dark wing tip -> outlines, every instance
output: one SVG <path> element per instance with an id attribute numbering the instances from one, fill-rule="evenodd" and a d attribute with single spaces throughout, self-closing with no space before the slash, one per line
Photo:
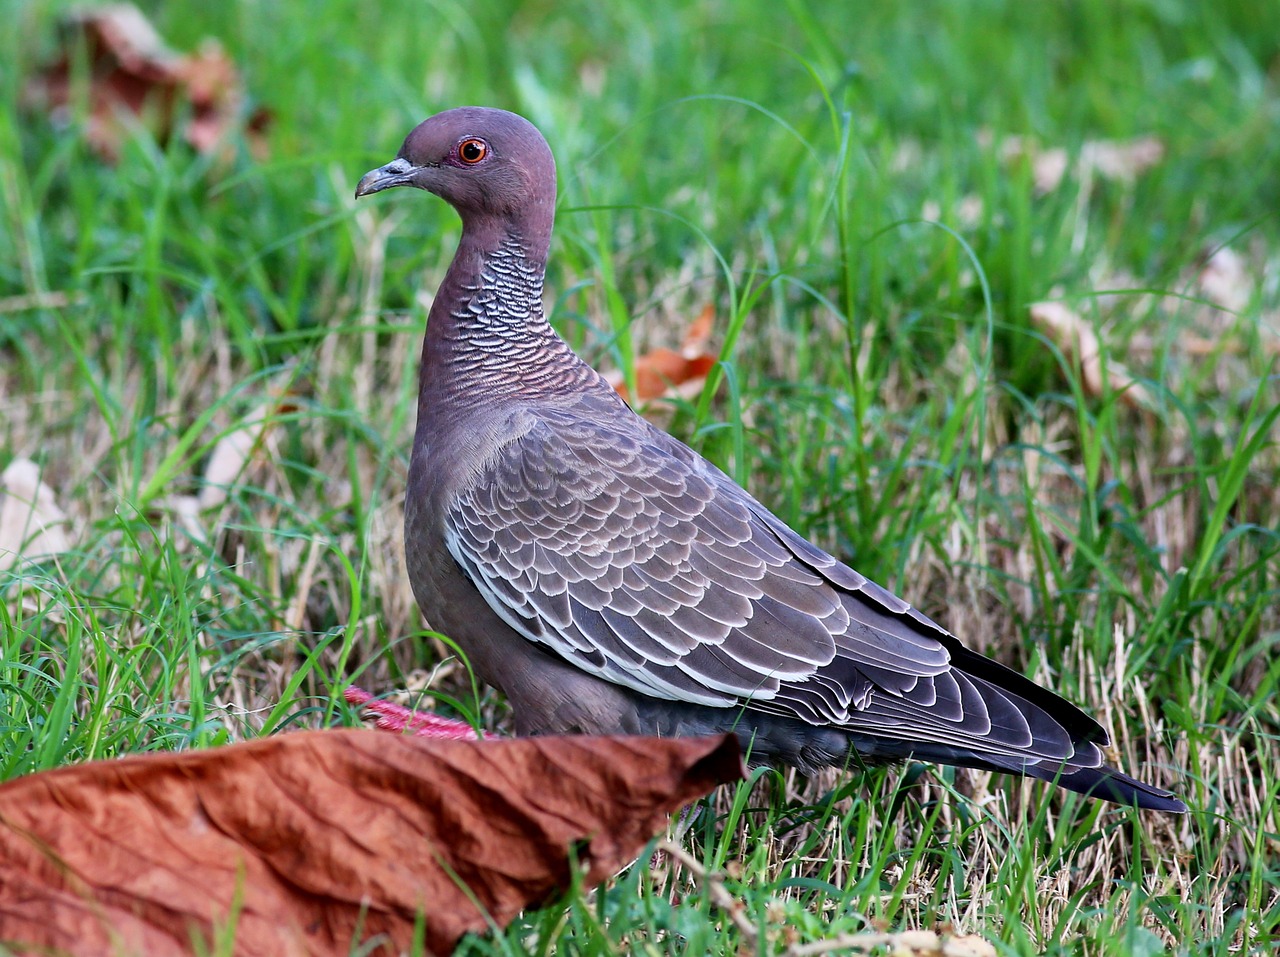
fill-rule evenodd
<path id="1" fill-rule="evenodd" d="M 1068 773 L 1060 773 L 1050 768 L 1027 768 L 1027 773 L 1090 797 L 1143 809 L 1182 814 L 1188 811 L 1188 806 L 1171 792 L 1142 782 L 1110 767 L 1103 766 L 1098 768 L 1087 768 Z"/>

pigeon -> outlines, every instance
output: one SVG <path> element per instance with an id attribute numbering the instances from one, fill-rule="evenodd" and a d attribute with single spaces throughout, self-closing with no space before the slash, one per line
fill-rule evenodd
<path id="1" fill-rule="evenodd" d="M 1176 796 L 1106 765 L 1107 731 L 1079 708 L 1020 674 L 978 653 L 906 602 L 803 538 L 713 464 L 642 417 L 551 328 L 543 308 L 543 288 L 556 202 L 556 166 L 546 140 L 528 120 L 497 108 L 460 107 L 429 117 L 408 134 L 395 160 L 362 176 L 356 198 L 403 186 L 428 190 L 451 204 L 463 221 L 458 249 L 430 307 L 421 356 L 418 415 L 405 501 L 406 563 L 416 599 L 432 627 L 453 639 L 475 674 L 509 698 L 518 734 L 700 735 L 733 731 L 756 763 L 790 764 L 803 771 L 909 759 L 1031 776 L 1096 798 L 1170 813 L 1187 810 Z"/>

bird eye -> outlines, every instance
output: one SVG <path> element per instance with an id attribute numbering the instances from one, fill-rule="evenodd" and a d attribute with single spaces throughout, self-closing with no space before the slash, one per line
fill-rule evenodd
<path id="1" fill-rule="evenodd" d="M 484 141 L 476 138 L 471 138 L 463 141 L 459 144 L 457 152 L 460 159 L 467 164 L 474 165 L 484 159 L 488 152 L 488 146 Z"/>

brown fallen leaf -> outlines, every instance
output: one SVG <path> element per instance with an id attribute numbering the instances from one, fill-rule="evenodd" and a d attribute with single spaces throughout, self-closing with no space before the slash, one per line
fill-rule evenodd
<path id="1" fill-rule="evenodd" d="M 70 546 L 65 527 L 68 519 L 57 503 L 53 491 L 41 480 L 40 467 L 29 459 L 14 459 L 0 476 L 0 572 L 10 568 L 21 558 L 33 559 L 64 553 Z"/>
<path id="2" fill-rule="evenodd" d="M 137 7 L 123 3 L 73 10 L 61 20 L 60 51 L 57 58 L 24 86 L 23 101 L 28 108 L 43 110 L 60 126 L 71 121 L 71 106 L 84 96 L 88 104 L 86 136 L 99 155 L 112 162 L 118 157 L 121 142 L 132 127 L 143 126 L 162 144 L 176 132 L 199 153 L 214 153 L 231 129 L 243 124 L 252 150 L 259 155 L 265 150 L 263 136 L 271 115 L 261 107 L 244 117 L 246 97 L 236 68 L 215 40 L 205 40 L 195 55 L 182 55 L 170 49 Z M 81 50 L 88 82 L 87 92 L 79 90 Z"/>
<path id="3" fill-rule="evenodd" d="M 1114 360 L 1108 360 L 1105 387 L 1100 342 L 1090 324 L 1081 316 L 1062 303 L 1050 301 L 1032 304 L 1029 310 L 1032 323 L 1050 338 L 1080 369 L 1085 394 L 1099 398 L 1109 390 L 1119 393 L 1120 400 L 1133 407 L 1143 407 L 1151 405 L 1151 398 L 1147 390 L 1133 378 L 1124 365 Z"/>
<path id="4" fill-rule="evenodd" d="M 694 359 L 706 354 L 713 330 L 715 314 L 713 305 L 707 304 L 686 330 L 681 343 L 681 354 L 688 359 Z"/>
<path id="5" fill-rule="evenodd" d="M 635 359 L 636 402 L 666 397 L 690 398 L 699 392 L 707 376 L 718 360 L 716 356 L 706 351 L 714 324 L 714 307 L 708 304 L 686 330 L 679 352 L 663 347 L 655 348 Z M 604 376 L 610 385 L 627 401 L 633 401 L 621 372 L 615 370 Z"/>
<path id="6" fill-rule="evenodd" d="M 235 954 L 280 956 L 348 954 L 354 940 L 371 942 L 361 953 L 397 954 L 411 949 L 418 914 L 424 915 L 426 947 L 435 954 L 449 953 L 463 933 L 506 924 L 526 905 L 543 902 L 570 882 L 575 855 L 591 885 L 626 865 L 671 812 L 722 783 L 743 777 L 736 738 L 550 737 L 489 741 L 437 740 L 358 729 L 294 733 L 206 751 L 132 756 L 42 772 L 0 784 L 0 942 L 20 953 L 190 953 L 195 939 L 234 934 Z"/>

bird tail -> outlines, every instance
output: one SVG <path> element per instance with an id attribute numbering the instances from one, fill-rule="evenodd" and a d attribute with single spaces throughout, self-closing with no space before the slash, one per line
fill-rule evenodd
<path id="1" fill-rule="evenodd" d="M 1097 722 L 1068 701 L 1031 681 L 1021 674 L 967 649 L 953 652 L 953 662 L 968 673 L 1022 699 L 1019 706 L 1029 718 L 1033 712 L 1041 712 L 1072 737 L 1077 753 L 1063 764 L 1023 762 L 1005 769 L 1050 782 L 1090 797 L 1130 806 L 1173 813 L 1186 813 L 1187 807 L 1172 792 L 1147 784 L 1103 763 L 1102 747 L 1108 744 L 1108 735 Z"/>
<path id="2" fill-rule="evenodd" d="M 1141 808 L 1172 813 L 1185 813 L 1188 807 L 1171 792 L 1140 781 L 1116 769 L 1103 765 L 1099 767 L 1062 771 L 1051 767 L 1031 766 L 1023 767 L 1023 773 L 1058 785 L 1090 797 Z"/>
<path id="3" fill-rule="evenodd" d="M 859 736 L 854 746 L 861 755 L 874 761 L 911 759 L 995 772 L 1029 776 L 1093 798 L 1138 808 L 1173 813 L 1186 813 L 1188 807 L 1171 792 L 1136 779 L 1101 762 L 1101 753 L 1092 743 L 1084 743 L 1070 762 L 1064 764 L 1036 763 L 1019 756 L 984 753 L 949 744 L 888 742 Z M 1080 767 L 1081 760 L 1097 765 Z"/>

